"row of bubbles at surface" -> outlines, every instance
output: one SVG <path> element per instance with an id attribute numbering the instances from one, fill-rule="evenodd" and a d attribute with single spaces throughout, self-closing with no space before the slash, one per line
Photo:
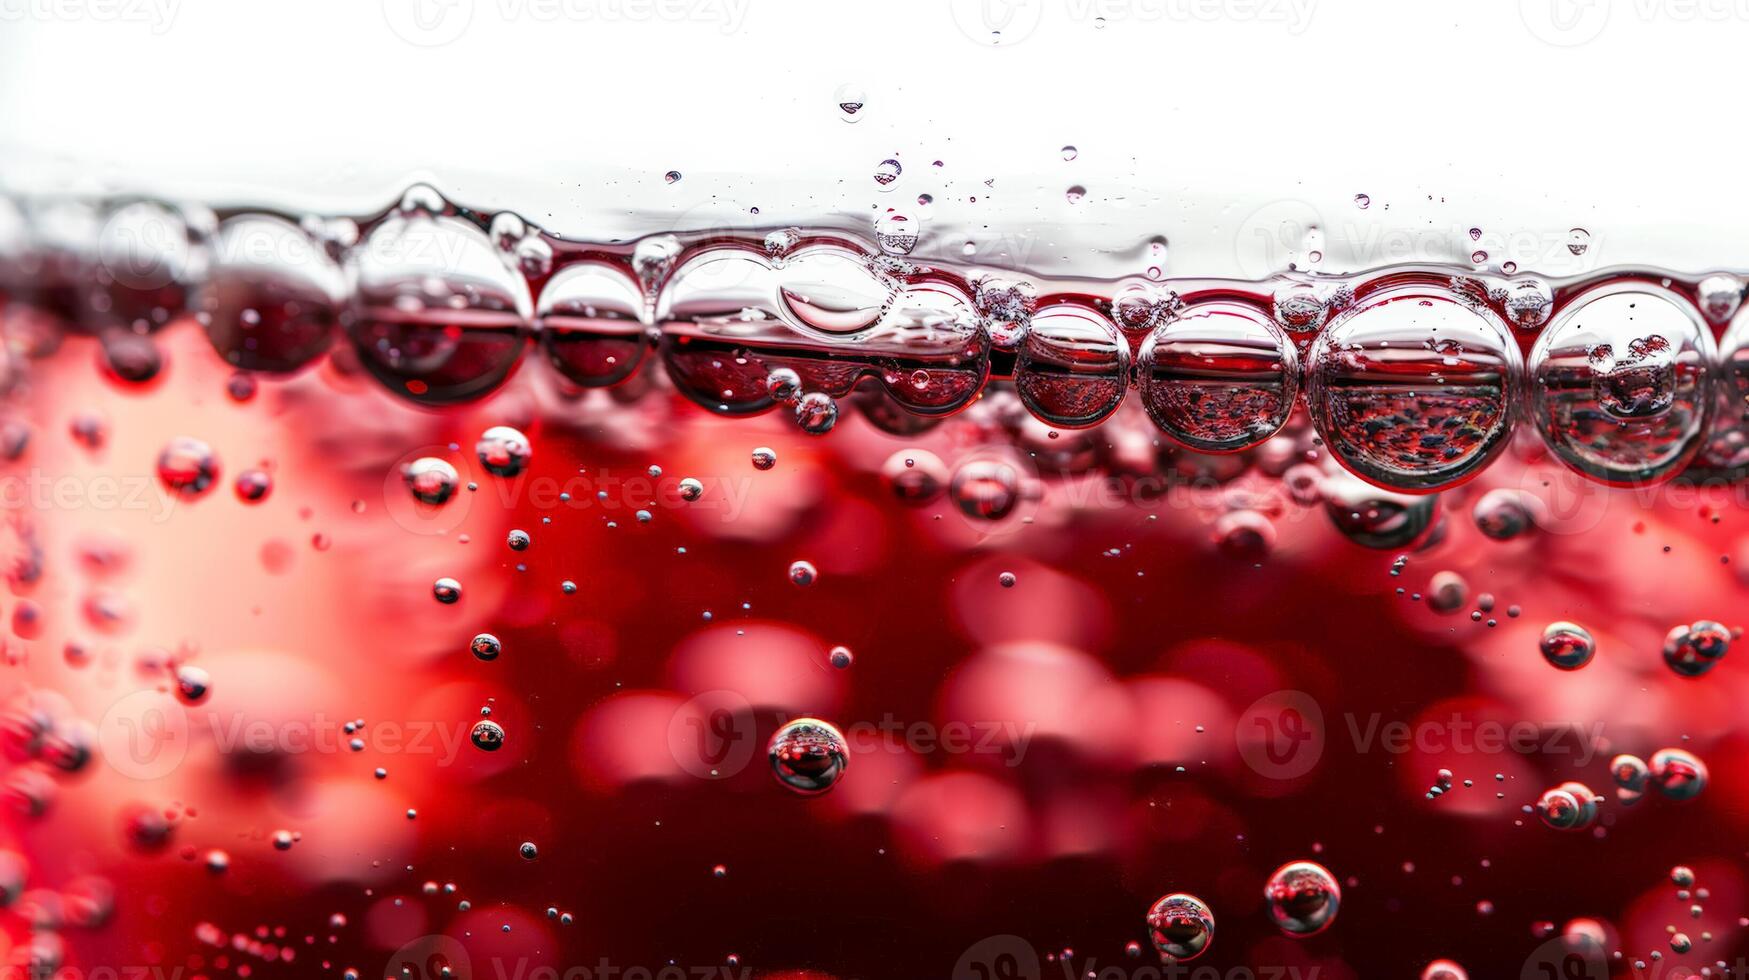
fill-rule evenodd
<path id="1" fill-rule="evenodd" d="M 1178 446 L 1213 455 L 1251 449 L 1279 432 L 1301 401 L 1330 453 L 1352 473 L 1383 487 L 1420 494 L 1465 482 L 1499 454 L 1515 423 L 1529 423 L 1563 464 L 1606 485 L 1656 484 L 1700 458 L 1711 473 L 1749 474 L 1749 312 L 1739 312 L 1745 281 L 1732 273 L 1690 278 L 1654 270 L 1616 270 L 1568 280 L 1411 265 L 1346 276 L 1285 273 L 1266 282 L 1138 277 L 1051 281 L 1010 270 L 922 265 L 907 258 L 917 234 L 879 218 L 870 234 L 673 232 L 607 245 L 556 238 L 512 213 L 478 214 L 420 184 L 387 211 L 362 219 L 226 213 L 150 200 L 0 199 L 0 293 L 6 294 L 9 360 L 53 351 L 68 331 L 100 337 L 107 371 L 123 383 L 148 383 L 162 367 L 152 332 L 191 313 L 222 357 L 244 372 L 298 372 L 347 337 L 362 367 L 397 395 L 433 407 L 481 398 L 500 387 L 530 347 L 571 386 L 617 386 L 657 359 L 678 391 L 716 413 L 744 416 L 787 407 L 810 433 L 832 428 L 841 398 L 853 394 L 878 426 L 910 434 L 966 407 L 995 382 L 1011 386 L 1030 414 L 1055 430 L 1091 427 L 1111 417 L 1132 391 L 1157 427 Z"/>

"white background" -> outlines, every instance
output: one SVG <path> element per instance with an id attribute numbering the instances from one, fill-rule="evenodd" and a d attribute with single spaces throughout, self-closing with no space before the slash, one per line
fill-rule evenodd
<path id="1" fill-rule="evenodd" d="M 1307 255 L 1299 232 L 1316 226 L 1327 271 L 1418 257 L 1467 260 L 1473 248 L 1551 274 L 1626 262 L 1694 270 L 1749 265 L 1739 100 L 1749 39 L 1749 0 L 925 0 L 860 3 L 780 0 L 0 0 L 0 186 L 23 191 L 126 189 L 334 211 L 362 211 L 386 204 L 417 173 L 470 205 L 515 208 L 536 222 L 579 237 L 618 237 L 666 223 L 793 222 L 912 205 L 920 192 L 935 195 L 925 249 L 956 254 L 964 239 L 1007 236 L 993 249 L 1029 266 L 1081 268 L 1095 243 L 1132 262 L 1148 235 L 1170 240 L 1167 274 L 1260 274 Z M 848 84 L 867 96 L 860 123 L 845 124 L 836 105 Z M 890 155 L 906 172 L 886 193 L 869 176 Z M 1594 247 L 1577 257 L 1564 247 L 1572 226 L 1590 230 Z M 1078 206 L 1063 194 L 1074 183 L 1089 189 Z"/>

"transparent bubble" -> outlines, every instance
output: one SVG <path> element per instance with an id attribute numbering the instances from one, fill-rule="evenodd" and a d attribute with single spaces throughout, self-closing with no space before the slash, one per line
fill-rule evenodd
<path id="1" fill-rule="evenodd" d="M 1319 484 L 1319 493 L 1332 524 L 1349 539 L 1365 547 L 1380 549 L 1410 548 L 1433 529 L 1437 513 L 1437 495 L 1408 496 L 1384 491 L 1344 474 L 1328 477 Z"/>
<path id="2" fill-rule="evenodd" d="M 1703 278 L 1696 287 L 1697 300 L 1702 311 L 1711 321 L 1722 323 L 1730 321 L 1738 311 L 1743 297 L 1744 285 L 1735 275 L 1716 274 Z"/>
<path id="3" fill-rule="evenodd" d="M 584 387 L 604 387 L 617 384 L 631 377 L 651 349 L 645 300 L 640 284 L 616 266 L 586 260 L 565 266 L 543 287 L 534 312 L 540 349 L 548 363 L 565 378 Z"/>
<path id="4" fill-rule="evenodd" d="M 903 449 L 893 453 L 884 463 L 881 470 L 882 479 L 896 499 L 909 506 L 923 506 L 939 498 L 946 488 L 949 480 L 948 468 L 937 455 L 926 450 L 914 449 Z"/>
<path id="5" fill-rule="evenodd" d="M 1462 966 L 1455 962 L 1447 959 L 1439 959 L 1431 962 L 1424 968 L 1420 976 L 1420 980 L 1470 980 L 1467 972 Z"/>
<path id="6" fill-rule="evenodd" d="M 375 227 L 351 258 L 356 297 L 349 332 L 361 364 L 390 391 L 421 404 L 444 405 L 480 398 L 498 387 L 516 367 L 531 330 L 532 302 L 527 281 L 506 263 L 486 233 L 461 217 L 414 214 L 393 215 Z"/>
<path id="7" fill-rule="evenodd" d="M 833 99 L 839 118 L 848 123 L 857 123 L 863 118 L 862 112 L 866 105 L 866 93 L 860 86 L 845 82 L 836 89 Z"/>
<path id="8" fill-rule="evenodd" d="M 1629 282 L 1601 286 L 1580 296 L 1543 332 L 1531 354 L 1528 406 L 1531 418 L 1554 456 L 1573 469 L 1602 483 L 1624 485 L 1658 482 L 1675 474 L 1699 450 L 1712 404 L 1708 387 L 1714 349 L 1712 334 L 1692 307 L 1675 295 L 1648 284 Z"/>
<path id="9" fill-rule="evenodd" d="M 453 578 L 446 577 L 435 580 L 433 587 L 433 596 L 439 602 L 445 604 L 454 604 L 460 600 L 462 593 L 461 583 Z"/>
<path id="10" fill-rule="evenodd" d="M 1544 630 L 1539 643 L 1539 648 L 1545 660 L 1553 666 L 1562 670 L 1576 670 L 1585 666 L 1593 659 L 1596 647 L 1594 638 L 1584 627 L 1565 621 L 1558 621 L 1549 624 Z"/>
<path id="11" fill-rule="evenodd" d="M 171 440 L 159 454 L 157 465 L 158 476 L 166 488 L 184 497 L 197 497 L 208 491 L 219 476 L 219 463 L 216 455 L 206 443 L 190 437 L 178 437 Z"/>
<path id="12" fill-rule="evenodd" d="M 1256 445 L 1278 432 L 1290 417 L 1298 389 L 1298 359 L 1293 345 L 1275 323 L 1256 309 L 1236 303 L 1212 302 L 1189 307 L 1152 332 L 1140 350 L 1137 367 L 1143 405 L 1156 424 L 1177 443 L 1205 452 L 1234 452 Z"/>
<path id="13" fill-rule="evenodd" d="M 505 732 L 501 726 L 491 720 L 481 720 L 474 725 L 470 734 L 470 739 L 475 746 L 483 751 L 494 752 L 502 748 L 505 738 Z"/>
<path id="14" fill-rule="evenodd" d="M 288 373 L 302 368 L 328 349 L 349 301 L 345 273 L 323 247 L 298 226 L 275 216 L 244 214 L 224 220 L 211 244 L 212 263 L 196 302 L 211 345 L 231 365 L 249 371 Z"/>
<path id="15" fill-rule="evenodd" d="M 495 426 L 486 430 L 475 444 L 476 455 L 482 465 L 488 472 L 501 477 L 515 477 L 523 472 L 532 457 L 532 447 L 527 437 L 518 429 L 508 426 Z"/>
<path id="16" fill-rule="evenodd" d="M 828 660 L 832 667 L 841 670 L 850 668 L 854 661 L 854 655 L 849 648 L 842 646 L 835 646 L 829 651 Z"/>
<path id="17" fill-rule="evenodd" d="M 1531 330 L 1542 326 L 1547 321 L 1553 306 L 1553 293 L 1547 284 L 1540 279 L 1526 278 L 1515 281 L 1507 288 L 1502 302 L 1508 321 L 1519 330 Z"/>
<path id="18" fill-rule="evenodd" d="M 1173 893 L 1160 898 L 1148 909 L 1147 920 L 1150 938 L 1157 951 L 1171 962 L 1181 962 L 1194 959 L 1206 951 L 1212 940 L 1215 927 L 1214 916 L 1208 906 L 1195 896 L 1182 893 Z"/>
<path id="19" fill-rule="evenodd" d="M 1276 539 L 1275 525 L 1263 514 L 1251 509 L 1237 509 L 1222 515 L 1216 522 L 1213 533 L 1217 548 L 1223 555 L 1234 560 L 1253 563 L 1262 561 L 1273 551 Z"/>
<path id="20" fill-rule="evenodd" d="M 769 470 L 773 468 L 777 461 L 776 451 L 768 447 L 756 447 L 751 454 L 751 462 L 757 470 Z"/>
<path id="21" fill-rule="evenodd" d="M 679 482 L 678 491 L 681 499 L 688 502 L 696 501 L 702 497 L 705 489 L 702 481 L 688 476 Z"/>
<path id="22" fill-rule="evenodd" d="M 453 466 L 445 460 L 435 457 L 420 457 L 402 468 L 403 481 L 416 501 L 432 505 L 442 505 L 452 498 L 459 485 L 459 475 Z"/>
<path id="23" fill-rule="evenodd" d="M 1497 541 L 1507 541 L 1519 538 L 1533 531 L 1546 520 L 1546 508 L 1540 499 L 1527 491 L 1502 486 L 1489 491 L 1477 500 L 1471 514 L 1477 527 L 1484 536 Z"/>
<path id="24" fill-rule="evenodd" d="M 497 659 L 502 650 L 502 644 L 498 637 L 493 634 L 483 632 L 476 635 L 470 642 L 470 650 L 476 659 L 488 662 Z"/>
<path id="25" fill-rule="evenodd" d="M 1130 346 L 1112 323 L 1089 308 L 1060 303 L 1037 311 L 1020 343 L 1015 368 L 1015 386 L 1024 405 L 1038 418 L 1049 424 L 1073 429 L 1094 425 L 1111 415 L 1122 403 L 1128 380 Z"/>
<path id="26" fill-rule="evenodd" d="M 789 368 L 775 368 L 766 377 L 766 390 L 769 397 L 775 402 L 786 403 L 794 401 L 801 394 L 801 380 L 797 372 Z"/>
<path id="27" fill-rule="evenodd" d="M 199 704 L 208 697 L 211 687 L 210 675 L 203 669 L 190 665 L 181 665 L 177 668 L 175 677 L 177 698 L 186 704 Z"/>
<path id="28" fill-rule="evenodd" d="M 1698 796 L 1706 787 L 1709 777 L 1708 769 L 1700 759 L 1685 750 L 1674 748 L 1665 748 L 1654 753 L 1647 761 L 1650 784 L 1666 797 L 1675 800 L 1687 800 Z"/>
<path id="29" fill-rule="evenodd" d="M 1685 677 L 1698 677 L 1713 669 L 1729 650 L 1732 636 L 1729 628 L 1715 621 L 1701 620 L 1690 624 L 1679 625 L 1671 629 L 1666 636 L 1663 647 L 1663 655 L 1665 662 L 1673 672 Z"/>
<path id="30" fill-rule="evenodd" d="M 799 399 L 795 406 L 795 417 L 798 424 L 804 432 L 814 435 L 822 435 L 832 430 L 838 420 L 838 407 L 836 401 L 823 392 L 810 392 Z"/>
<path id="31" fill-rule="evenodd" d="M 1341 898 L 1340 887 L 1333 875 L 1321 865 L 1311 861 L 1296 861 L 1282 866 L 1271 875 L 1265 886 L 1264 894 L 1272 919 L 1283 932 L 1295 936 L 1310 936 L 1325 930 L 1337 915 Z"/>
<path id="32" fill-rule="evenodd" d="M 959 466 L 954 473 L 950 486 L 950 494 L 955 504 L 966 516 L 985 521 L 1000 521 L 1014 511 L 1022 498 L 1021 472 L 1013 465 L 1005 461 L 992 459 L 972 459 Z"/>
<path id="33" fill-rule="evenodd" d="M 785 724 L 774 733 L 768 746 L 768 756 L 773 775 L 782 784 L 801 795 L 817 795 L 831 790 L 842 777 L 848 765 L 848 748 L 843 736 L 834 726 L 816 719 L 800 718 Z"/>
<path id="34" fill-rule="evenodd" d="M 272 477 L 267 471 L 260 469 L 248 469 L 239 473 L 234 482 L 234 489 L 238 499 L 246 503 L 258 503 L 266 499 L 272 490 Z"/>
<path id="35" fill-rule="evenodd" d="M 1298 333 L 1309 333 L 1319 330 L 1325 323 L 1329 313 L 1329 306 L 1310 285 L 1289 283 L 1279 287 L 1272 298 L 1273 311 L 1277 322 L 1287 330 Z"/>
<path id="36" fill-rule="evenodd" d="M 1693 886 L 1696 879 L 1693 870 L 1686 866 L 1677 865 L 1671 868 L 1669 875 L 1671 882 L 1680 888 L 1688 888 Z"/>
<path id="37" fill-rule="evenodd" d="M 792 584 L 805 587 L 813 584 L 818 579 L 818 572 L 813 564 L 804 560 L 797 560 L 790 565 L 788 571 L 788 578 Z"/>
<path id="38" fill-rule="evenodd" d="M 875 169 L 873 176 L 876 183 L 883 189 L 890 188 L 903 172 L 903 168 L 899 161 L 889 158 L 881 162 Z"/>
<path id="39" fill-rule="evenodd" d="M 1588 250 L 1591 239 L 1590 233 L 1585 229 L 1576 227 L 1570 230 L 1567 242 L 1567 247 L 1570 253 L 1576 256 L 1583 255 Z"/>
<path id="40" fill-rule="evenodd" d="M 1310 348 L 1306 370 L 1306 400 L 1315 426 L 1337 460 L 1365 480 L 1394 489 L 1424 492 L 1455 485 L 1475 475 L 1506 446 L 1521 370 L 1520 353 L 1501 322 L 1483 307 L 1471 307 L 1436 289 L 1411 286 L 1376 294 L 1332 320 Z"/>

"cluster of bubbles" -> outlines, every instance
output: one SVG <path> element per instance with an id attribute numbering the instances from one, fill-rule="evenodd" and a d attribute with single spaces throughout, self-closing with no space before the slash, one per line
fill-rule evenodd
<path id="1" fill-rule="evenodd" d="M 1688 751 L 1678 748 L 1665 748 L 1654 752 L 1647 760 L 1631 754 L 1619 754 L 1611 760 L 1611 775 L 1615 785 L 1618 800 L 1625 805 L 1630 805 L 1640 800 L 1649 788 L 1669 799 L 1683 801 L 1695 798 L 1706 788 L 1710 774 L 1704 762 Z"/>
<path id="2" fill-rule="evenodd" d="M 994 379 L 1007 379 L 1027 412 L 1052 428 L 1090 427 L 1110 418 L 1131 392 L 1174 445 L 1209 455 L 1249 450 L 1281 431 L 1301 403 L 1334 460 L 1371 483 L 1414 495 L 1467 481 L 1501 452 L 1516 421 L 1530 424 L 1561 463 L 1604 484 L 1640 484 L 1669 478 L 1698 457 L 1707 467 L 1749 472 L 1749 319 L 1741 313 L 1742 280 L 1719 273 L 1697 281 L 1627 270 L 1560 285 L 1526 274 L 1406 266 L 1353 277 L 1283 276 L 1266 283 L 1138 278 L 1046 290 L 1017 275 L 914 264 L 917 223 L 895 209 L 879 218 L 874 241 L 781 228 L 757 239 L 700 233 L 657 234 L 625 245 L 559 239 L 510 212 L 483 215 L 419 184 L 387 211 L 360 220 L 241 212 L 222 218 L 201 207 L 140 200 L 0 199 L 0 290 L 23 304 L 25 351 L 51 351 L 67 330 L 101 338 L 106 369 L 121 382 L 148 383 L 162 367 L 150 334 L 192 313 L 223 358 L 243 371 L 279 374 L 301 370 L 345 336 L 363 370 L 401 397 L 432 406 L 478 399 L 501 386 L 529 347 L 568 383 L 585 389 L 619 384 L 656 358 L 679 393 L 723 415 L 747 415 L 787 406 L 805 432 L 829 432 L 852 391 L 871 418 L 914 427 L 966 408 Z M 1506 505 L 1489 522 L 1503 536 L 1536 520 Z M 902 168 L 892 159 L 875 168 L 876 185 L 891 186 Z M 862 103 L 848 95 L 839 108 L 852 118 Z"/>

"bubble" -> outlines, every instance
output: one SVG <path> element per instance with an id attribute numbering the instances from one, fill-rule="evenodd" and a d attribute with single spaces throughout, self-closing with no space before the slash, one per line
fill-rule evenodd
<path id="1" fill-rule="evenodd" d="M 810 392 L 797 400 L 794 411 L 797 423 L 804 432 L 813 435 L 822 435 L 830 431 L 836 424 L 838 417 L 838 406 L 834 399 L 821 392 Z"/>
<path id="2" fill-rule="evenodd" d="M 949 474 L 946 466 L 936 454 L 922 449 L 901 449 L 889 456 L 880 469 L 882 481 L 896 499 L 907 506 L 920 507 L 932 502 L 941 496 L 949 482 Z"/>
<path id="3" fill-rule="evenodd" d="M 474 725 L 470 734 L 471 741 L 475 747 L 483 751 L 494 752 L 503 747 L 505 737 L 505 733 L 502 727 L 496 723 L 489 720 L 481 720 Z"/>
<path id="4" fill-rule="evenodd" d="M 1325 478 L 1318 487 L 1326 512 L 1335 527 L 1350 540 L 1365 547 L 1380 549 L 1393 549 L 1409 547 L 1421 540 L 1434 526 L 1437 513 L 1437 497 L 1433 495 L 1411 496 L 1380 490 L 1345 474 Z"/>
<path id="5" fill-rule="evenodd" d="M 1543 632 L 1538 645 L 1542 655 L 1549 664 L 1561 670 L 1577 670 L 1589 664 L 1595 653 L 1595 641 L 1587 629 L 1572 622 L 1556 621 L 1548 625 Z"/>
<path id="6" fill-rule="evenodd" d="M 676 170 L 669 170 L 664 175 L 664 182 L 671 185 L 679 182 L 682 178 L 682 174 Z"/>
<path id="7" fill-rule="evenodd" d="M 1420 976 L 1420 980 L 1469 980 L 1468 974 L 1462 966 L 1453 961 L 1445 959 L 1439 959 L 1429 963 L 1423 970 Z"/>
<path id="8" fill-rule="evenodd" d="M 509 266 L 483 230 L 458 216 L 414 211 L 389 216 L 373 229 L 351 259 L 356 291 L 352 322 L 348 331 L 363 367 L 390 391 L 421 404 L 446 405 L 476 399 L 496 389 L 514 371 L 531 331 L 532 303 L 526 278 Z"/>
<path id="9" fill-rule="evenodd" d="M 1013 588 L 1017 583 L 1017 577 L 1013 572 L 1005 571 L 998 574 L 998 583 L 1002 588 L 1007 589 Z"/>
<path id="10" fill-rule="evenodd" d="M 1469 593 L 1469 585 L 1461 575 L 1453 571 L 1445 570 L 1435 574 L 1429 582 L 1427 598 L 1429 607 L 1438 613 L 1445 614 L 1456 612 L 1467 600 Z"/>
<path id="11" fill-rule="evenodd" d="M 585 261 L 568 264 L 543 286 L 534 311 L 540 349 L 546 360 L 561 376 L 586 388 L 610 387 L 633 376 L 652 346 L 645 299 L 641 285 L 618 267 L 601 262 Z"/>
<path id="12" fill-rule="evenodd" d="M 768 755 L 773 775 L 781 784 L 802 795 L 822 794 L 833 788 L 844 774 L 848 764 L 848 749 L 843 736 L 836 728 L 826 722 L 810 718 L 800 718 L 785 724 L 773 734 L 768 747 Z"/>
<path id="13" fill-rule="evenodd" d="M 1630 282 L 1601 286 L 1582 294 L 1543 332 L 1531 354 L 1529 408 L 1533 422 L 1552 453 L 1570 468 L 1601 482 L 1616 485 L 1656 483 L 1675 474 L 1700 447 L 1711 406 L 1708 387 L 1714 348 L 1712 335 L 1695 310 L 1673 294 L 1648 284 Z"/>
<path id="14" fill-rule="evenodd" d="M 1699 795 L 1706 787 L 1709 775 L 1706 765 L 1697 757 L 1685 750 L 1674 748 L 1665 748 L 1654 753 L 1647 762 L 1651 785 L 1666 797 L 1675 800 L 1689 800 Z"/>
<path id="15" fill-rule="evenodd" d="M 177 697 L 184 703 L 192 705 L 202 703 L 209 695 L 211 687 L 210 676 L 204 669 L 190 665 L 178 666 L 175 676 Z"/>
<path id="16" fill-rule="evenodd" d="M 212 244 L 213 264 L 195 302 L 212 346 L 229 364 L 244 370 L 277 373 L 295 372 L 326 351 L 342 321 L 348 297 L 345 274 L 325 249 L 300 228 L 280 218 L 261 215 L 238 215 L 220 223 Z"/>
<path id="17" fill-rule="evenodd" d="M 1015 466 L 1007 461 L 980 458 L 970 460 L 960 465 L 953 475 L 949 490 L 955 504 L 966 516 L 986 521 L 999 521 L 1013 512 L 1021 498 L 1021 476 Z"/>
<path id="18" fill-rule="evenodd" d="M 1285 284 L 1278 289 L 1272 298 L 1273 311 L 1277 322 L 1288 331 L 1299 333 L 1310 333 L 1318 330 L 1325 324 L 1329 311 L 1329 306 L 1312 287 L 1302 284 Z"/>
<path id="19" fill-rule="evenodd" d="M 1121 405 L 1128 382 L 1130 346 L 1114 325 L 1093 310 L 1069 304 L 1057 304 L 1034 313 L 1017 352 L 1014 383 L 1023 404 L 1038 418 L 1051 425 L 1073 428 L 1090 427 L 1111 415 Z"/>
<path id="20" fill-rule="evenodd" d="M 847 123 L 856 123 L 862 119 L 861 113 L 866 105 L 866 92 L 860 87 L 849 82 L 839 86 L 834 95 L 834 102 L 840 119 Z"/>
<path id="21" fill-rule="evenodd" d="M 1272 919 L 1283 932 L 1296 937 L 1315 935 L 1327 928 L 1337 915 L 1341 897 L 1340 887 L 1332 874 L 1320 864 L 1308 861 L 1298 861 L 1283 865 L 1271 875 L 1265 887 L 1264 894 Z"/>
<path id="22" fill-rule="evenodd" d="M 1567 242 L 1567 248 L 1570 253 L 1576 256 L 1583 255 L 1589 248 L 1591 236 L 1586 229 L 1575 227 L 1569 231 Z"/>
<path id="23" fill-rule="evenodd" d="M 1215 926 L 1214 916 L 1206 904 L 1194 896 L 1182 893 L 1174 893 L 1162 897 L 1151 906 L 1147 915 L 1147 924 L 1151 941 L 1158 952 L 1170 962 L 1180 962 L 1194 959 L 1206 951 L 1212 940 Z"/>
<path id="24" fill-rule="evenodd" d="M 1315 427 L 1340 463 L 1366 480 L 1393 489 L 1423 492 L 1456 485 L 1475 475 L 1505 447 L 1521 372 L 1520 353 L 1501 322 L 1483 308 L 1472 308 L 1433 288 L 1410 286 L 1379 293 L 1333 319 L 1311 346 L 1306 367 L 1306 400 Z"/>
<path id="25" fill-rule="evenodd" d="M 908 255 L 914 250 L 920 239 L 919 222 L 908 215 L 890 209 L 875 220 L 874 232 L 876 241 L 884 253 L 891 255 Z"/>
<path id="26" fill-rule="evenodd" d="M 445 577 L 435 580 L 433 587 L 433 596 L 439 602 L 447 605 L 454 604 L 460 600 L 462 593 L 461 583 L 452 578 Z"/>
<path id="27" fill-rule="evenodd" d="M 415 500 L 430 505 L 441 505 L 450 500 L 459 485 L 459 475 L 454 466 L 445 460 L 435 457 L 420 457 L 402 468 L 402 479 Z"/>
<path id="28" fill-rule="evenodd" d="M 701 481 L 692 477 L 687 477 L 679 481 L 678 492 L 682 500 L 688 502 L 696 501 L 703 496 L 705 488 Z"/>
<path id="29" fill-rule="evenodd" d="M 166 488 L 184 497 L 197 497 L 208 491 L 219 475 L 219 464 L 216 456 L 206 443 L 190 437 L 178 437 L 171 440 L 161 452 L 157 464 L 158 476 Z"/>
<path id="30" fill-rule="evenodd" d="M 755 468 L 763 471 L 772 469 L 776 465 L 777 457 L 775 450 L 763 446 L 754 448 L 751 454 L 751 461 Z"/>
<path id="31" fill-rule="evenodd" d="M 897 180 L 902 173 L 903 169 L 899 161 L 889 158 L 881 162 L 875 169 L 873 179 L 883 189 L 888 188 Z"/>
<path id="32" fill-rule="evenodd" d="M 828 658 L 830 665 L 836 669 L 843 670 L 852 666 L 854 662 L 854 655 L 849 648 L 842 646 L 835 646 L 829 651 Z"/>
<path id="33" fill-rule="evenodd" d="M 1688 888 L 1694 885 L 1696 879 L 1693 870 L 1686 866 L 1677 865 L 1670 869 L 1669 876 L 1672 883 L 1681 888 Z"/>
<path id="34" fill-rule="evenodd" d="M 818 575 L 817 570 L 813 564 L 804 560 L 797 560 L 790 565 L 787 573 L 790 581 L 794 585 L 803 587 L 811 585 L 816 581 Z"/>
<path id="35" fill-rule="evenodd" d="M 538 848 L 536 844 L 530 841 L 524 841 L 519 846 L 518 850 L 519 854 L 524 860 L 532 861 L 538 858 Z"/>
<path id="36" fill-rule="evenodd" d="M 1141 348 L 1137 364 L 1143 404 L 1151 419 L 1174 441 L 1202 452 L 1235 452 L 1258 444 L 1282 429 L 1292 411 L 1300 380 L 1296 350 L 1276 324 L 1258 310 L 1237 303 L 1215 302 L 1191 306 L 1152 332 Z"/>
<path id="37" fill-rule="evenodd" d="M 523 529 L 512 529 L 506 535 L 506 545 L 513 551 L 520 552 L 525 551 L 531 546 L 531 536 Z"/>
<path id="38" fill-rule="evenodd" d="M 498 637 L 490 633 L 482 632 L 473 637 L 470 643 L 470 650 L 475 658 L 481 661 L 489 662 L 495 660 L 501 654 L 502 644 Z"/>
<path id="39" fill-rule="evenodd" d="M 1663 647 L 1664 660 L 1671 670 L 1684 677 L 1698 677 L 1710 671 L 1727 654 L 1731 640 L 1731 630 L 1716 621 L 1701 620 L 1690 624 L 1676 626 L 1667 633 Z"/>
<path id="40" fill-rule="evenodd" d="M 1061 149 L 1061 156 L 1064 161 L 1074 161 L 1078 156 L 1078 149 L 1072 145 L 1064 145 Z"/>
<path id="41" fill-rule="evenodd" d="M 1581 829 L 1588 824 L 1595 811 L 1595 804 L 1588 798 L 1582 801 L 1569 787 L 1571 783 L 1544 791 L 1535 808 L 1543 823 L 1551 828 L 1564 831 Z"/>
<path id="42" fill-rule="evenodd" d="M 239 473 L 234 482 L 234 489 L 238 498 L 245 503 L 258 503 L 266 499 L 272 488 L 272 478 L 266 471 L 259 469 L 248 469 Z"/>
<path id="43" fill-rule="evenodd" d="M 1539 498 L 1526 491 L 1503 487 L 1491 490 L 1478 499 L 1472 511 L 1472 516 L 1479 531 L 1491 540 L 1508 541 L 1521 537 L 1537 528 L 1546 518 L 1546 509 Z"/>
<path id="44" fill-rule="evenodd" d="M 1696 288 L 1697 299 L 1702 312 L 1711 320 L 1722 323 L 1730 321 L 1739 309 L 1743 296 L 1744 287 L 1742 281 L 1733 275 L 1715 274 L 1702 279 Z"/>
<path id="45" fill-rule="evenodd" d="M 476 455 L 482 465 L 488 472 L 501 477 L 514 477 L 520 475 L 528 465 L 532 455 L 532 447 L 527 437 L 518 429 L 508 426 L 495 426 L 486 430 L 477 442 L 475 448 Z"/>
<path id="46" fill-rule="evenodd" d="M 1217 548 L 1223 556 L 1237 561 L 1256 563 L 1265 559 L 1273 550 L 1276 539 L 1275 527 L 1267 517 L 1255 510 L 1237 509 L 1222 515 L 1216 522 L 1213 533 Z"/>
<path id="47" fill-rule="evenodd" d="M 1068 203 L 1072 204 L 1079 203 L 1086 195 L 1086 187 L 1079 185 L 1071 185 L 1065 192 L 1065 198 Z"/>
<path id="48" fill-rule="evenodd" d="M 273 847 L 277 850 L 284 851 L 290 850 L 298 838 L 291 832 L 283 829 L 274 832 L 271 839 Z"/>

